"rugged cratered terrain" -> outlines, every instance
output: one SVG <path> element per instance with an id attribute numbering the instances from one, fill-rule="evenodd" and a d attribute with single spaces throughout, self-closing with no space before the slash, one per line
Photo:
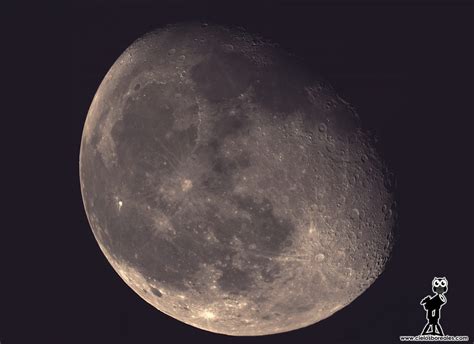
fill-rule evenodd
<path id="1" fill-rule="evenodd" d="M 332 89 L 313 77 L 275 46 L 250 36 L 243 31 L 197 24 L 185 24 L 168 27 L 149 34 L 133 43 L 112 66 L 95 95 L 84 127 L 80 156 L 80 179 L 85 208 L 96 239 L 116 271 L 141 297 L 160 310 L 181 321 L 206 330 L 233 335 L 262 335 L 292 330 L 318 322 L 347 305 L 366 289 L 382 271 L 391 251 L 395 208 L 391 179 L 369 136 L 360 127 L 358 117 L 349 105 L 337 96 Z"/>

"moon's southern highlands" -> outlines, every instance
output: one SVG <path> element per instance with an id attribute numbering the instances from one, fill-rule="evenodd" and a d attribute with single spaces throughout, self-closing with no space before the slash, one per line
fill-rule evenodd
<path id="1" fill-rule="evenodd" d="M 148 34 L 134 42 L 115 62 L 98 88 L 85 121 L 80 152 L 80 182 L 85 209 L 95 237 L 110 263 L 125 282 L 142 298 L 161 311 L 180 321 L 205 330 L 231 335 L 265 335 L 293 330 L 316 323 L 346 306 L 369 287 L 383 270 L 392 248 L 395 207 L 391 176 L 371 136 L 363 130 L 355 110 L 323 82 L 275 45 L 254 37 L 241 29 L 191 23 L 174 25 Z"/>

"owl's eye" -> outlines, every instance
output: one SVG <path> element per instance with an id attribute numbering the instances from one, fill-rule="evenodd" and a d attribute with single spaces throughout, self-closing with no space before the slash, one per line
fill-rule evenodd
<path id="1" fill-rule="evenodd" d="M 438 280 L 434 280 L 433 283 L 434 287 L 439 287 L 440 285 L 440 281 Z"/>
<path id="2" fill-rule="evenodd" d="M 441 280 L 440 282 L 440 286 L 442 287 L 446 287 L 447 283 L 445 280 Z"/>

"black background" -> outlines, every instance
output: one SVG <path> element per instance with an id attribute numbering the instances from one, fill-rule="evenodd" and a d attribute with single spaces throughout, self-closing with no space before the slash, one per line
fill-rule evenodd
<path id="1" fill-rule="evenodd" d="M 400 335 L 418 335 L 425 324 L 424 309 L 418 304 L 430 291 L 433 276 L 446 276 L 449 282 L 448 303 L 443 307 L 441 324 L 447 334 L 474 336 L 473 327 L 473 173 L 473 6 L 459 2 L 353 2 L 331 1 L 261 2 L 257 5 L 240 1 L 196 1 L 152 2 L 146 1 L 82 4 L 60 13 L 62 24 L 52 31 L 63 31 L 61 43 L 71 62 L 63 71 L 70 77 L 71 105 L 62 111 L 63 122 L 52 125 L 53 131 L 64 127 L 64 117 L 71 127 L 66 159 L 59 164 L 68 168 L 57 181 L 66 192 L 61 201 L 43 194 L 40 210 L 54 213 L 54 221 L 43 227 L 49 233 L 45 241 L 31 246 L 39 247 L 45 263 L 33 264 L 38 254 L 7 263 L 17 282 L 4 283 L 0 308 L 0 342 L 5 343 L 41 342 L 48 343 L 166 343 L 170 341 L 245 342 L 396 343 Z M 231 337 L 214 334 L 191 327 L 169 317 L 150 306 L 131 290 L 114 271 L 101 252 L 92 234 L 83 208 L 78 179 L 78 158 L 82 127 L 91 101 L 103 77 L 119 55 L 138 37 L 156 27 L 187 20 L 197 20 L 220 24 L 238 25 L 273 41 L 304 59 L 311 69 L 324 75 L 341 96 L 353 104 L 367 127 L 377 132 L 381 140 L 380 146 L 397 176 L 398 184 L 399 221 L 396 246 L 386 271 L 367 291 L 348 306 L 326 320 L 306 328 L 282 334 L 260 337 Z M 28 275 L 14 267 L 26 261 L 30 267 Z"/>

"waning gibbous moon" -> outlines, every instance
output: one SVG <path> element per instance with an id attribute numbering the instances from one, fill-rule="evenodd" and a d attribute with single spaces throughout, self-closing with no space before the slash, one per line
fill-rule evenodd
<path id="1" fill-rule="evenodd" d="M 149 33 L 132 44 L 116 61 L 103 80 L 92 102 L 84 127 L 80 152 L 80 180 L 85 209 L 95 237 L 114 269 L 139 296 L 161 311 L 180 321 L 205 330 L 231 335 L 263 335 L 288 331 L 314 324 L 346 306 L 371 285 L 383 270 L 392 248 L 396 208 L 393 191 L 393 179 L 376 149 L 371 136 L 363 130 L 355 111 L 329 87 L 274 45 L 254 37 L 240 29 L 190 23 L 171 26 Z"/>

